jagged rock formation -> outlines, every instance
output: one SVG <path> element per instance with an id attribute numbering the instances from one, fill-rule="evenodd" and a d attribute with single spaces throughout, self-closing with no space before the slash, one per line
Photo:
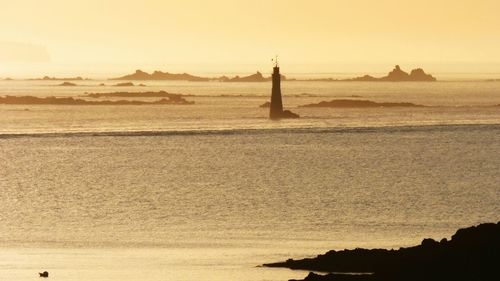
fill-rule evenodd
<path id="1" fill-rule="evenodd" d="M 360 249 L 336 251 L 333 250 L 313 258 L 298 260 L 290 259 L 284 262 L 266 264 L 263 266 L 318 271 L 332 273 L 325 275 L 311 274 L 304 280 L 313 281 L 337 281 L 341 280 L 374 281 L 432 281 L 455 280 L 471 281 L 476 280 L 488 281 L 498 280 L 500 276 L 498 269 L 498 263 L 500 259 L 500 222 L 496 223 L 488 223 L 458 230 L 449 241 L 445 238 L 438 242 L 432 239 L 424 239 L 420 245 L 397 250 L 375 249 Z M 366 273 L 361 275 L 350 275 L 341 273 Z"/>
<path id="2" fill-rule="evenodd" d="M 343 108 L 357 108 L 378 107 L 423 107 L 423 105 L 416 104 L 403 102 L 402 103 L 384 102 L 379 103 L 367 100 L 362 100 L 340 99 L 335 100 L 327 101 L 322 101 L 318 103 L 303 105 L 299 107 L 320 107 Z"/>
<path id="3" fill-rule="evenodd" d="M 377 78 L 367 75 L 351 79 L 347 79 L 346 81 L 389 81 L 393 82 L 412 81 L 436 81 L 436 78 L 429 74 L 427 74 L 420 68 L 412 70 L 410 74 L 402 70 L 399 65 L 396 65 L 394 69 L 386 76 L 381 78 Z"/>

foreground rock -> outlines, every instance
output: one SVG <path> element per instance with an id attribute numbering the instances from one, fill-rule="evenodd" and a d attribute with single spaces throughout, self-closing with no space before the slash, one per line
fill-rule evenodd
<path id="1" fill-rule="evenodd" d="M 194 104 L 194 101 L 188 101 L 182 98 L 164 98 L 156 101 L 150 102 L 133 100 L 103 101 L 90 101 L 82 99 L 75 99 L 70 97 L 66 98 L 49 97 L 43 98 L 36 97 L 30 96 L 7 96 L 3 97 L 0 97 L 0 104 L 11 104 L 34 105 L 34 104 L 41 105 L 153 105 L 176 104 L 185 105 Z"/>
<path id="2" fill-rule="evenodd" d="M 500 222 L 483 224 L 473 227 L 458 230 L 452 237 L 450 241 L 443 239 L 439 242 L 432 239 L 424 239 L 420 245 L 397 250 L 375 249 L 360 249 L 336 251 L 332 250 L 315 258 L 296 260 L 290 259 L 284 262 L 264 264 L 268 267 L 281 267 L 332 273 L 327 275 L 311 274 L 304 279 L 310 281 L 348 280 L 369 281 L 423 281 L 465 280 L 470 281 L 478 280 L 487 281 L 500 280 L 499 264 L 500 258 Z M 366 273 L 361 275 L 350 275 L 344 273 Z"/>
<path id="3" fill-rule="evenodd" d="M 312 104 L 306 104 L 299 107 L 320 107 L 343 108 L 357 108 L 378 107 L 424 107 L 421 105 L 410 103 L 401 103 L 385 102 L 379 103 L 367 100 L 362 100 L 340 99 L 335 100 L 327 101 L 322 101 L 318 103 Z"/>

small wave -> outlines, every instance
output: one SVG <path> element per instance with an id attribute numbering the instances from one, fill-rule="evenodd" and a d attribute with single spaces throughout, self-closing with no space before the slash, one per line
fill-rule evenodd
<path id="1" fill-rule="evenodd" d="M 33 133 L 0 133 L 0 139 L 21 138 L 56 138 L 101 137 L 157 137 L 180 136 L 229 135 L 248 135 L 271 134 L 327 134 L 350 133 L 362 133 L 385 132 L 387 133 L 429 131 L 427 132 L 440 131 L 450 131 L 465 130 L 469 131 L 478 130 L 500 130 L 500 124 L 441 124 L 437 125 L 417 125 L 395 126 L 353 127 L 341 127 L 323 128 L 319 127 L 299 128 L 268 128 L 250 129 L 188 130 L 150 131 L 117 131 L 79 132 L 55 132 Z"/>

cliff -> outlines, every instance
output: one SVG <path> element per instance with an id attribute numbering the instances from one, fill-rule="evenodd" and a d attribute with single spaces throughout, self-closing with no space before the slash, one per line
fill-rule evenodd
<path id="1" fill-rule="evenodd" d="M 424 239 L 420 245 L 396 250 L 376 249 L 360 249 L 336 251 L 333 250 L 313 258 L 297 260 L 290 259 L 284 262 L 264 264 L 268 267 L 283 267 L 293 269 L 309 270 L 330 273 L 326 275 L 311 274 L 304 280 L 315 281 L 343 280 L 376 281 L 421 281 L 466 280 L 471 281 L 475 280 L 490 281 L 497 280 L 500 276 L 498 269 L 498 262 L 500 258 L 500 222 L 496 223 L 487 223 L 476 226 L 458 230 L 449 241 L 445 238 L 438 242 L 432 239 Z M 365 273 L 360 275 L 349 275 L 345 273 Z"/>

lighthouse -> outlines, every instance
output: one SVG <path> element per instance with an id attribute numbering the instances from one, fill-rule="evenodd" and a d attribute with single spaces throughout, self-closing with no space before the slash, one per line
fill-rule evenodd
<path id="1" fill-rule="evenodd" d="M 299 118 L 299 115 L 292 112 L 288 110 L 283 110 L 282 96 L 281 91 L 281 76 L 279 70 L 280 70 L 277 58 L 276 56 L 275 64 L 273 68 L 272 81 L 272 90 L 270 106 L 270 119 L 293 118 Z"/>

